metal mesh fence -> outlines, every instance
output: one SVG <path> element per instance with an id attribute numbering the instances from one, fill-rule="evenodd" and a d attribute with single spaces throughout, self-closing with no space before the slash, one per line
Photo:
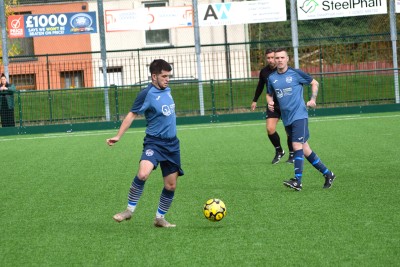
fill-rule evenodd
<path id="1" fill-rule="evenodd" d="M 121 121 L 130 109 L 137 94 L 142 87 L 138 85 L 132 86 L 113 86 L 108 89 L 100 88 L 92 88 L 28 91 L 24 92 L 18 91 L 16 102 L 16 122 L 20 126 L 78 123 L 85 122 L 106 122 L 105 101 L 105 92 L 108 96 L 111 121 Z M 320 79 L 321 87 L 318 104 L 321 107 L 341 107 L 378 104 L 394 103 L 394 92 L 391 88 L 394 81 L 390 71 L 386 70 L 375 71 L 349 71 L 345 73 L 333 72 L 325 75 Z M 250 105 L 258 79 L 248 79 L 214 80 L 206 81 L 202 83 L 204 95 L 204 107 L 206 116 L 217 116 L 222 114 L 250 112 Z M 198 81 L 184 81 L 170 84 L 176 106 L 176 113 L 178 117 L 193 116 L 201 115 L 199 100 Z M 311 93 L 310 88 L 305 87 L 304 96 L 309 99 Z M 260 105 L 257 110 L 265 112 L 265 106 Z"/>
<path id="2" fill-rule="evenodd" d="M 293 57 L 293 47 L 290 17 L 290 1 L 286 1 L 288 20 L 284 22 L 261 23 L 257 24 L 210 27 L 201 29 L 201 53 L 202 79 L 201 84 L 198 78 L 193 28 L 171 29 L 168 36 L 172 45 L 152 47 L 145 44 L 145 31 L 135 31 L 118 34 L 106 31 L 107 53 L 107 84 L 116 86 L 106 87 L 110 100 L 111 119 L 119 121 L 129 109 L 138 91 L 149 79 L 148 66 L 154 58 L 163 58 L 173 65 L 171 85 L 179 116 L 200 115 L 199 98 L 199 89 L 200 83 L 204 88 L 204 102 L 206 115 L 215 115 L 223 113 L 247 112 L 254 94 L 259 71 L 264 65 L 264 52 L 266 48 L 284 47 L 289 49 L 291 60 L 290 65 L 294 66 Z M 320 82 L 319 107 L 327 107 L 395 103 L 393 54 L 390 32 L 389 14 L 304 21 L 298 21 L 298 32 L 299 44 L 298 51 L 300 68 L 310 73 Z M 16 112 L 16 121 L 23 125 L 72 123 L 105 120 L 103 64 L 98 41 L 92 36 L 92 51 L 80 51 L 72 53 L 24 54 L 10 57 L 10 78 L 19 91 L 19 112 Z M 113 8 L 142 8 L 142 3 L 138 1 L 106 1 L 105 10 Z M 51 5 L 50 1 L 25 0 L 20 4 L 27 4 L 24 9 L 41 4 Z M 170 1 L 169 5 L 192 5 L 191 1 Z M 89 1 L 87 7 L 89 11 L 96 8 L 97 1 Z M 72 37 L 69 43 L 60 44 L 67 47 L 76 41 Z M 53 37 L 52 42 L 66 42 Z M 396 18 L 397 27 L 400 27 L 400 18 Z M 259 103 L 259 111 L 266 108 Z M 265 99 L 260 99 L 260 103 L 265 103 Z M 305 96 L 309 93 L 306 87 Z"/>

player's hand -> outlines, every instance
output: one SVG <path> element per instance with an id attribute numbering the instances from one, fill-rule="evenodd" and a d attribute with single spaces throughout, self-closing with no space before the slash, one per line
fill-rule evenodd
<path id="1" fill-rule="evenodd" d="M 110 146 L 112 146 L 117 142 L 119 141 L 119 137 L 115 137 L 107 139 L 106 138 L 106 143 Z"/>
<path id="2" fill-rule="evenodd" d="M 315 100 L 312 99 L 307 102 L 307 107 L 314 108 L 316 107 L 316 103 Z"/>
<path id="3" fill-rule="evenodd" d="M 255 110 L 257 106 L 257 102 L 252 102 L 251 106 L 251 110 L 254 111 Z"/>
<path id="4" fill-rule="evenodd" d="M 268 101 L 268 108 L 270 111 L 274 111 L 274 101 L 270 101 L 269 103 Z"/>

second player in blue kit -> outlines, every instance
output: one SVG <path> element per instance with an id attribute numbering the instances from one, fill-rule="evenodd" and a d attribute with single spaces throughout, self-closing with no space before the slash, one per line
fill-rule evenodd
<path id="1" fill-rule="evenodd" d="M 284 185 L 289 187 L 298 191 L 302 190 L 302 181 L 304 161 L 304 157 L 318 170 L 323 174 L 325 181 L 323 188 L 330 188 L 335 178 L 334 173 L 329 170 L 309 145 L 308 141 L 309 137 L 308 120 L 308 114 L 307 107 L 315 108 L 316 104 L 316 100 L 318 92 L 318 82 L 308 74 L 300 70 L 291 68 L 288 65 L 289 58 L 286 49 L 277 49 L 275 52 L 275 62 L 277 70 L 268 77 L 268 90 L 267 97 L 268 107 L 272 112 L 274 108 L 273 94 L 275 94 L 280 106 L 282 119 L 287 134 L 291 137 L 294 153 L 294 178 L 284 181 Z M 303 84 L 310 84 L 312 91 L 311 99 L 306 104 L 303 98 Z"/>

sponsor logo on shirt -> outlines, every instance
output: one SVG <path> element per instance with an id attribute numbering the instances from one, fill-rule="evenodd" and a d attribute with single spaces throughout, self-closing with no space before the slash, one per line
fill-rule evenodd
<path id="1" fill-rule="evenodd" d="M 292 87 L 288 87 L 290 88 L 279 89 L 275 89 L 276 95 L 279 98 L 283 98 L 281 97 L 292 95 Z"/>
<path id="2" fill-rule="evenodd" d="M 169 116 L 175 112 L 175 104 L 170 104 L 172 105 L 163 105 L 162 108 L 162 112 L 164 116 Z"/>

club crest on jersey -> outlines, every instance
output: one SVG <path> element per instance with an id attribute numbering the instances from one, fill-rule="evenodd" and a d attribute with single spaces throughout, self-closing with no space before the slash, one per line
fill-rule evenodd
<path id="1" fill-rule="evenodd" d="M 291 83 L 292 82 L 292 78 L 293 77 L 290 76 L 286 77 L 286 81 L 287 83 Z"/>
<path id="2" fill-rule="evenodd" d="M 149 156 L 150 157 L 154 155 L 154 151 L 151 149 L 147 149 L 145 152 L 146 156 Z"/>

